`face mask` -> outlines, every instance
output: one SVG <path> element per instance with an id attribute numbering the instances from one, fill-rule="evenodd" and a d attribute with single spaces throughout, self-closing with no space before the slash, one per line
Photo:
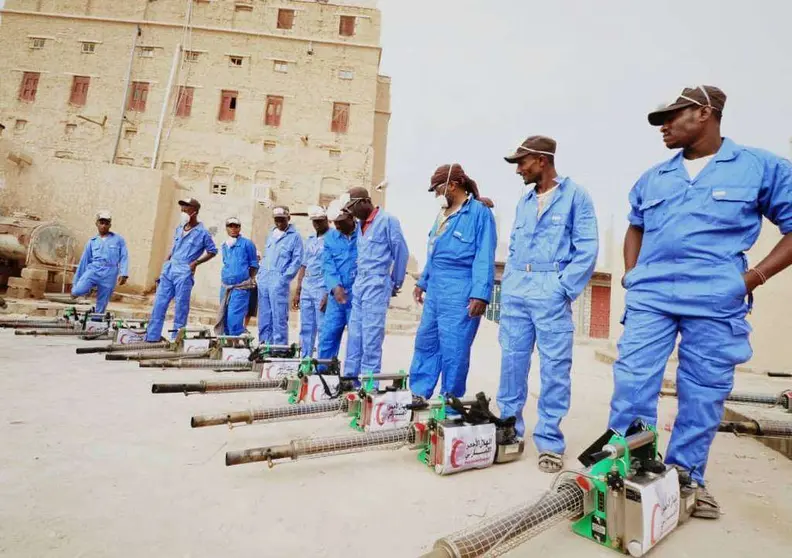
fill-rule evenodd
<path id="1" fill-rule="evenodd" d="M 444 210 L 448 208 L 449 204 L 447 199 L 445 195 L 440 195 L 435 197 L 435 202 L 440 210 Z"/>
<path id="2" fill-rule="evenodd" d="M 237 241 L 237 238 L 235 237 L 231 237 L 226 240 L 226 245 L 229 247 L 231 247 L 235 245 Z"/>
<path id="3" fill-rule="evenodd" d="M 189 215 L 185 212 L 181 212 L 180 215 L 180 221 L 181 225 L 186 225 L 190 220 L 190 215 Z"/>
<path id="4" fill-rule="evenodd" d="M 280 231 L 282 230 L 276 228 L 273 232 L 273 236 L 276 240 L 281 238 L 284 236 L 285 232 L 286 231 Z"/>

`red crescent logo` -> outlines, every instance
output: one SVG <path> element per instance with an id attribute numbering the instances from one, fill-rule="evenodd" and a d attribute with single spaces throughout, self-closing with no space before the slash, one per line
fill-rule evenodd
<path id="1" fill-rule="evenodd" d="M 659 504 L 655 504 L 652 511 L 651 526 L 651 531 L 650 538 L 652 546 L 657 542 L 655 530 L 655 524 L 656 526 L 655 520 L 657 512 L 661 509 Z"/>
<path id="2" fill-rule="evenodd" d="M 311 399 L 313 402 L 317 402 L 321 400 L 322 399 L 317 398 L 317 390 L 322 386 L 316 385 L 313 388 L 311 395 Z M 320 395 L 321 397 L 321 392 Z"/>
<path id="3" fill-rule="evenodd" d="M 381 426 L 384 425 L 385 422 L 381 415 L 381 410 L 385 403 L 378 403 L 376 408 L 375 415 L 375 419 L 377 424 Z"/>
<path id="4" fill-rule="evenodd" d="M 460 439 L 457 439 L 453 442 L 450 454 L 451 465 L 453 469 L 459 468 L 462 464 L 457 462 L 458 453 L 462 454 L 458 456 L 464 459 L 464 449 L 465 445 L 464 441 Z M 459 452 L 460 448 L 462 448 L 462 452 Z"/>
<path id="5" fill-rule="evenodd" d="M 122 333 L 119 337 L 119 344 L 125 344 L 125 341 L 128 336 L 128 334 L 126 333 Z"/>

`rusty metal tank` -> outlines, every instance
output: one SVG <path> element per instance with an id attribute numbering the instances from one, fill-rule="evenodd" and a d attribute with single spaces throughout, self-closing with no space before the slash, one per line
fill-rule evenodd
<path id="1" fill-rule="evenodd" d="M 72 270 L 75 261 L 77 245 L 74 235 L 64 226 L 52 221 L 43 221 L 32 215 L 15 213 L 10 216 L 0 216 L 0 260 L 4 260 L 5 266 L 18 268 L 29 267 L 35 267 L 61 270 L 66 269 Z"/>

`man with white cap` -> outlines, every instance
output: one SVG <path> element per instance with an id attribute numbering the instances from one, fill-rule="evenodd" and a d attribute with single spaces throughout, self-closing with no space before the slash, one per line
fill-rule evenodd
<path id="1" fill-rule="evenodd" d="M 305 239 L 303 263 L 298 273 L 296 290 L 292 305 L 295 310 L 300 309 L 300 343 L 302 356 L 309 356 L 313 354 L 318 332 L 321 327 L 323 315 L 327 304 L 327 290 L 324 284 L 323 272 L 322 268 L 324 245 L 324 237 L 329 229 L 329 224 L 326 211 L 317 205 L 309 208 L 308 215 L 316 233 Z"/>
<path id="2" fill-rule="evenodd" d="M 221 247 L 223 265 L 221 273 L 221 286 L 220 297 L 221 303 L 225 304 L 226 309 L 224 317 L 224 331 L 225 335 L 239 336 L 246 332 L 245 323 L 245 318 L 249 308 L 250 290 L 241 288 L 237 289 L 232 288 L 255 277 L 259 266 L 255 246 L 251 240 L 241 236 L 241 221 L 235 217 L 229 217 L 225 223 L 228 237 Z M 226 293 L 227 289 L 231 289 L 227 302 Z"/>
<path id="3" fill-rule="evenodd" d="M 289 208 L 277 205 L 273 210 L 275 226 L 267 237 L 265 252 L 260 264 L 257 276 L 258 290 L 258 326 L 260 343 L 277 344 L 288 344 L 289 290 L 290 284 L 297 274 L 302 264 L 303 254 L 303 245 L 301 236 L 290 222 Z"/>
<path id="4" fill-rule="evenodd" d="M 74 278 L 74 282 L 71 294 L 75 297 L 87 295 L 93 287 L 97 287 L 97 299 L 95 311 L 99 313 L 105 312 L 117 282 L 120 286 L 125 284 L 128 278 L 128 251 L 124 238 L 110 231 L 112 219 L 111 213 L 107 210 L 101 210 L 96 215 L 96 225 L 98 233 L 87 242 Z"/>
<path id="5" fill-rule="evenodd" d="M 323 274 L 326 289 L 329 294 L 325 313 L 319 335 L 319 359 L 326 359 L 338 356 L 343 333 L 349 322 L 352 306 L 352 289 L 357 273 L 357 243 L 359 229 L 352 214 L 342 209 L 342 203 L 336 199 L 328 208 L 328 218 L 333 221 L 335 229 L 328 231 L 324 237 Z"/>
<path id="6" fill-rule="evenodd" d="M 217 253 L 217 249 L 209 232 L 198 219 L 201 204 L 195 198 L 186 198 L 179 201 L 180 211 L 180 223 L 175 229 L 171 251 L 163 266 L 159 279 L 153 307 L 148 325 L 146 337 L 147 342 L 160 342 L 168 306 L 175 298 L 174 326 L 171 338 L 175 338 L 177 331 L 186 325 L 189 316 L 191 291 L 194 285 L 194 275 L 197 267 L 215 257 Z"/>

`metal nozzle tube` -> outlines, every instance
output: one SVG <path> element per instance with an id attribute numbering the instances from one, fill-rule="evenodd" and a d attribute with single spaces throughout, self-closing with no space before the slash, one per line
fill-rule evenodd
<path id="1" fill-rule="evenodd" d="M 256 462 L 266 461 L 270 463 L 289 459 L 293 460 L 297 458 L 293 443 L 276 446 L 255 448 L 241 451 L 226 452 L 226 466 L 230 466 Z"/>
<path id="2" fill-rule="evenodd" d="M 191 393 L 205 393 L 205 386 L 203 383 L 191 384 L 158 384 L 152 384 L 151 390 L 153 394 L 174 393 L 182 393 L 186 394 Z"/>
<path id="3" fill-rule="evenodd" d="M 314 415 L 320 415 L 348 410 L 349 401 L 345 398 L 328 401 L 254 409 L 246 411 L 234 412 L 219 415 L 193 416 L 190 423 L 193 428 L 209 426 L 236 424 L 242 423 L 246 424 L 272 422 L 293 419 L 310 418 Z"/>
<path id="4" fill-rule="evenodd" d="M 754 420 L 750 421 L 724 421 L 719 424 L 718 432 L 731 432 L 737 434 L 762 437 L 763 436 L 770 436 L 784 438 L 792 438 L 792 421 L 760 420 Z"/>
<path id="5" fill-rule="evenodd" d="M 218 426 L 242 423 L 252 423 L 252 412 L 248 411 L 243 411 L 241 412 L 235 412 L 219 415 L 193 416 L 190 423 L 192 428 L 196 428 L 212 426 Z"/>

